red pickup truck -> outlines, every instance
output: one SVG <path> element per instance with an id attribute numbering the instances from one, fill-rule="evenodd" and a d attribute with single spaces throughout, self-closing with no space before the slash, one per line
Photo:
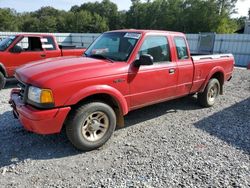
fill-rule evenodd
<path id="1" fill-rule="evenodd" d="M 230 54 L 206 55 L 191 55 L 184 34 L 176 32 L 139 30 L 120 30 L 103 33 L 86 51 L 84 57 L 66 57 L 54 60 L 46 60 L 24 66 L 16 70 L 15 76 L 19 83 L 20 88 L 12 90 L 10 102 L 15 116 L 27 130 L 40 134 L 48 134 L 59 133 L 64 125 L 69 139 L 75 147 L 81 150 L 91 150 L 102 146 L 111 136 L 116 127 L 125 125 L 123 116 L 134 109 L 188 95 L 198 93 L 198 100 L 203 107 L 210 107 L 214 104 L 219 94 L 223 94 L 223 86 L 226 80 L 230 80 L 234 65 L 234 57 Z"/>
<path id="2" fill-rule="evenodd" d="M 54 36 L 50 35 L 26 34 L 18 34 L 20 35 L 11 36 L 1 41 L 0 42 L 0 88 L 1 90 L 4 86 L 6 78 L 13 77 L 14 72 L 17 67 L 24 64 L 35 61 L 41 60 L 46 58 L 50 58 L 62 56 L 80 56 L 84 53 L 84 49 L 74 49 L 69 46 L 59 46 L 55 40 Z"/>

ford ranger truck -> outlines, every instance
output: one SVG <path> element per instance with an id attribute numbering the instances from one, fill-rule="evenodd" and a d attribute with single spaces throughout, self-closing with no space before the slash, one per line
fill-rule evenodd
<path id="1" fill-rule="evenodd" d="M 14 72 L 17 67 L 24 64 L 43 59 L 64 56 L 81 56 L 85 50 L 80 48 L 79 49 L 75 49 L 69 46 L 64 46 L 58 45 L 53 35 L 31 34 L 20 34 L 18 35 L 14 35 L 0 41 L 0 90 L 5 86 L 6 78 L 10 78 L 14 76 Z"/>
<path id="2" fill-rule="evenodd" d="M 179 32 L 138 30 L 119 30 L 104 33 L 87 49 L 83 57 L 64 57 L 56 59 L 50 59 L 22 66 L 16 70 L 15 76 L 19 83 L 19 88 L 12 90 L 10 102 L 14 115 L 28 131 L 40 134 L 50 134 L 59 133 L 64 125 L 68 138 L 74 146 L 80 150 L 93 150 L 103 145 L 111 136 L 117 126 L 124 126 L 124 116 L 130 111 L 150 105 L 197 93 L 199 103 L 206 108 L 214 105 L 218 96 L 223 93 L 224 83 L 230 79 L 233 71 L 234 59 L 231 54 L 203 55 L 191 55 L 185 35 Z"/>

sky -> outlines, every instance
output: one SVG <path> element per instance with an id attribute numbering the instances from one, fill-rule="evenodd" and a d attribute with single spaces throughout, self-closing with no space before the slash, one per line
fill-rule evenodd
<path id="1" fill-rule="evenodd" d="M 18 11 L 19 12 L 25 12 L 33 11 L 37 10 L 43 6 L 51 6 L 57 9 L 64 10 L 68 10 L 74 5 L 80 5 L 86 2 L 91 2 L 100 1 L 102 0 L 39 0 L 35 2 L 33 1 L 35 0 L 0 0 L 0 7 L 2 8 L 9 7 L 7 8 L 12 8 Z M 233 17 L 246 16 L 248 15 L 248 11 L 250 7 L 250 0 L 238 0 L 236 7 L 238 10 L 238 14 L 233 15 Z M 119 10 L 128 10 L 131 4 L 131 0 L 110 0 L 113 2 L 117 4 Z"/>

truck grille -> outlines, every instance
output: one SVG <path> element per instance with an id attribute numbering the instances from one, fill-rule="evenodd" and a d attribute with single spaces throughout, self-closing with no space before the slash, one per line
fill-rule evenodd
<path id="1" fill-rule="evenodd" d="M 21 89 L 19 94 L 22 101 L 25 102 L 25 101 L 27 97 L 26 98 L 27 94 L 27 85 L 19 81 L 17 85 L 20 89 Z"/>

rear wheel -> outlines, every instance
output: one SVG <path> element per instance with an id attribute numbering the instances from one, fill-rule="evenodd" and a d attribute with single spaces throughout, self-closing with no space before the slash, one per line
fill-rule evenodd
<path id="1" fill-rule="evenodd" d="M 4 88 L 6 81 L 4 76 L 2 72 L 0 72 L 0 90 Z"/>
<path id="2" fill-rule="evenodd" d="M 87 151 L 95 149 L 101 146 L 108 141 L 115 129 L 116 125 L 116 116 L 114 110 L 108 105 L 104 103 L 100 102 L 92 102 L 85 104 L 77 109 L 74 113 L 70 115 L 69 119 L 66 125 L 66 133 L 69 139 L 74 146 L 80 150 Z"/>
<path id="3" fill-rule="evenodd" d="M 204 107 L 209 107 L 213 106 L 220 92 L 220 85 L 219 81 L 215 78 L 211 78 L 213 79 L 210 79 L 203 93 L 198 93 L 198 100 L 200 104 Z"/>

